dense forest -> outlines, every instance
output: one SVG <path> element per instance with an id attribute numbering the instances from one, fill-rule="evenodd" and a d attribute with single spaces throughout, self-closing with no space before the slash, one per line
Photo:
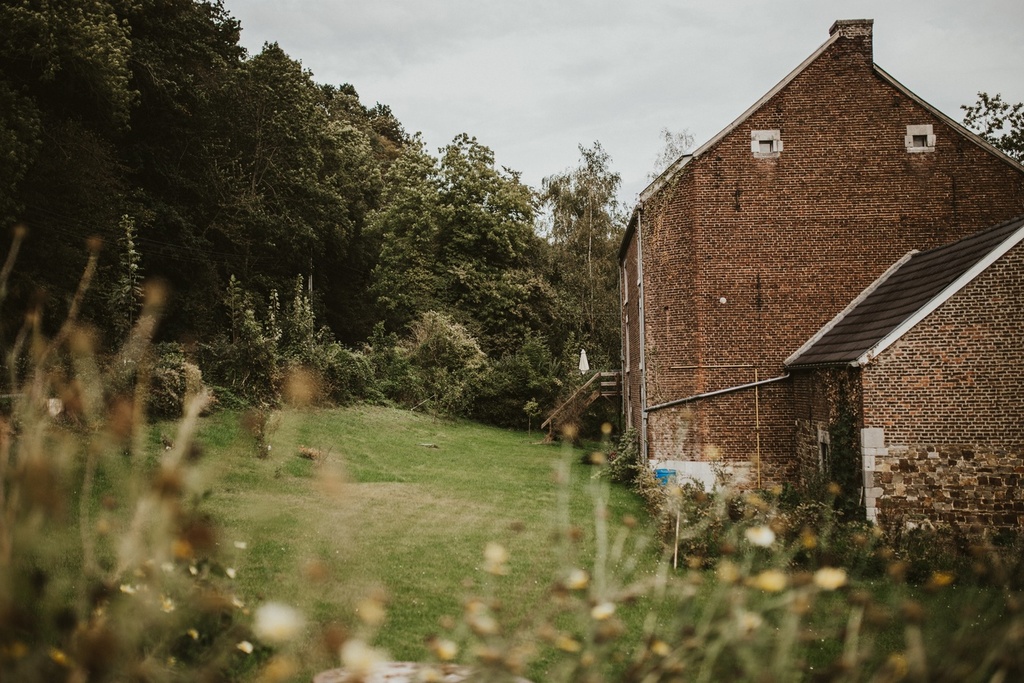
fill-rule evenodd
<path id="1" fill-rule="evenodd" d="M 496 167 L 493 152 L 467 133 L 434 153 L 405 129 L 386 104 L 365 105 L 352 84 L 322 84 L 274 43 L 251 55 L 239 43 L 240 26 L 219 0 L 98 0 L 94 2 L 2 3 L 0 22 L 0 219 L 17 258 L 0 309 L 6 385 L 11 386 L 24 359 L 6 350 L 30 333 L 53 334 L 72 311 L 111 358 L 143 313 L 161 304 L 150 411 L 174 414 L 193 367 L 225 405 L 275 405 L 297 369 L 316 379 L 317 401 L 375 400 L 524 427 L 580 381 L 577 356 L 584 347 L 595 369 L 619 367 L 616 252 L 625 220 L 615 198 L 620 182 L 599 142 L 581 146 L 578 167 L 552 174 L 539 189 L 526 186 L 515 171 Z M 89 287 L 73 306 L 84 273 Z"/>

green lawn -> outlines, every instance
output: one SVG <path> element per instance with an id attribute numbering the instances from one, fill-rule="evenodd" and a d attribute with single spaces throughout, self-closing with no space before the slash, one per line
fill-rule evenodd
<path id="1" fill-rule="evenodd" d="M 657 551 L 649 548 L 638 553 L 628 549 L 645 534 L 624 531 L 623 517 L 646 518 L 640 500 L 626 489 L 593 480 L 593 468 L 579 464 L 583 451 L 540 443 L 542 435 L 508 431 L 473 424 L 448 422 L 409 412 L 372 406 L 333 410 L 287 411 L 274 416 L 270 456 L 260 460 L 250 451 L 234 417 L 222 414 L 205 420 L 199 437 L 209 453 L 206 469 L 210 491 L 202 506 L 220 525 L 225 556 L 236 565 L 238 591 L 252 600 L 271 599 L 297 606 L 313 623 L 309 637 L 314 640 L 322 626 L 336 621 L 351 631 L 361 628 L 356 614 L 358 602 L 381 590 L 387 598 L 387 617 L 375 639 L 395 659 L 426 660 L 425 637 L 442 632 L 442 619 L 460 622 L 465 601 L 472 597 L 495 598 L 501 603 L 499 619 L 510 632 L 548 610 L 551 583 L 573 567 L 591 568 L 598 545 L 594 530 L 595 501 L 608 501 L 608 576 L 631 579 L 656 572 Z M 508 575 L 495 577 L 484 571 L 484 549 L 492 541 L 508 550 Z M 299 445 L 319 450 L 325 457 L 318 464 L 299 456 Z M 325 656 L 306 660 L 310 669 L 337 666 L 337 659 Z M 580 526 L 574 542 L 563 542 L 566 526 Z M 549 659 L 542 656 L 532 672 L 542 678 Z M 625 623 L 639 630 L 642 606 Z M 568 473 L 568 487 L 557 484 L 559 468 Z M 245 542 L 245 550 L 235 549 L 235 542 Z M 608 591 L 619 585 L 609 577 Z"/>

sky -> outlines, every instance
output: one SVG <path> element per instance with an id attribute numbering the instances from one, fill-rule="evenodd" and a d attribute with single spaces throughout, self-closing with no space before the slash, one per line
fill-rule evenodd
<path id="1" fill-rule="evenodd" d="M 647 184 L 664 143 L 660 131 L 689 132 L 698 146 L 726 127 L 828 39 L 828 29 L 836 19 L 874 19 L 874 62 L 912 91 L 956 121 L 962 121 L 961 105 L 975 103 L 979 91 L 1002 94 L 1005 101 L 1024 102 L 1023 0 L 715 0 L 224 0 L 225 7 L 242 25 L 241 43 L 254 55 L 267 42 L 275 42 L 313 74 L 317 83 L 354 85 L 364 105 L 387 104 L 409 133 L 419 132 L 432 153 L 466 132 L 494 151 L 498 164 L 521 173 L 524 182 L 538 189 L 545 177 L 577 167 L 580 147 L 599 142 L 611 158 L 611 169 L 622 176 L 621 198 L 628 210 Z"/>

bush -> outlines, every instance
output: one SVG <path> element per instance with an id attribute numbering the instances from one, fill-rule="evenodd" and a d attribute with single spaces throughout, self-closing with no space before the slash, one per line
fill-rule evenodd
<path id="1" fill-rule="evenodd" d="M 504 427 L 520 429 L 525 426 L 530 426 L 532 417 L 539 415 L 542 406 L 553 406 L 560 383 L 556 376 L 554 359 L 542 340 L 532 336 L 515 352 L 490 363 L 480 375 L 474 401 L 470 407 L 469 417 L 484 422 Z M 532 403 L 535 407 L 528 413 L 527 406 Z"/>
<path id="2" fill-rule="evenodd" d="M 181 345 L 172 343 L 154 345 L 155 362 L 148 394 L 147 408 L 150 417 L 176 419 L 182 417 L 189 397 L 196 396 L 204 389 L 202 374 L 198 366 L 188 360 Z"/>

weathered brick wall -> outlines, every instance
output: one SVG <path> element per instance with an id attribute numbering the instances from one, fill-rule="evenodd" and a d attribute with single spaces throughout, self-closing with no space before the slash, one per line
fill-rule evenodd
<path id="1" fill-rule="evenodd" d="M 796 479 L 802 483 L 820 471 L 821 432 L 829 433 L 835 426 L 842 411 L 850 411 L 855 421 L 855 427 L 858 431 L 863 425 L 861 417 L 861 379 L 858 369 L 847 366 L 796 370 L 793 374 L 793 401 L 795 422 L 794 452 Z M 861 469 L 859 444 L 856 445 L 857 469 Z"/>
<path id="2" fill-rule="evenodd" d="M 977 523 L 1024 528 L 1024 489 L 1020 486 L 1024 466 L 1024 246 L 1018 245 L 917 325 L 864 369 L 864 426 L 883 429 L 887 455 L 878 459 L 875 483 L 883 489 L 880 506 L 883 516 L 914 515 L 964 524 Z"/>
<path id="3" fill-rule="evenodd" d="M 638 237 L 635 232 L 629 242 L 620 265 L 620 289 L 623 353 L 622 364 L 623 409 L 628 426 L 640 433 L 642 418 L 641 404 L 640 333 L 640 291 L 638 273 Z"/>
<path id="4" fill-rule="evenodd" d="M 975 144 L 879 76 L 871 65 L 870 35 L 840 39 L 741 125 L 693 160 L 644 206 L 645 318 L 648 404 L 654 404 L 750 381 L 752 367 L 733 370 L 711 368 L 724 365 L 756 366 L 761 379 L 782 374 L 782 361 L 906 251 L 938 246 L 1024 212 L 1024 172 Z M 749 424 L 727 411 L 697 411 L 695 432 L 723 445 L 722 455 L 726 460 L 747 461 Z M 773 441 L 780 450 L 770 457 L 790 458 L 795 438 L 792 402 L 782 393 L 774 406 L 766 399 L 763 409 L 789 434 Z M 751 130 L 780 130 L 784 148 L 778 158 L 755 158 L 750 147 Z M 908 153 L 904 141 L 907 125 L 932 124 L 937 141 L 933 153 Z"/>

